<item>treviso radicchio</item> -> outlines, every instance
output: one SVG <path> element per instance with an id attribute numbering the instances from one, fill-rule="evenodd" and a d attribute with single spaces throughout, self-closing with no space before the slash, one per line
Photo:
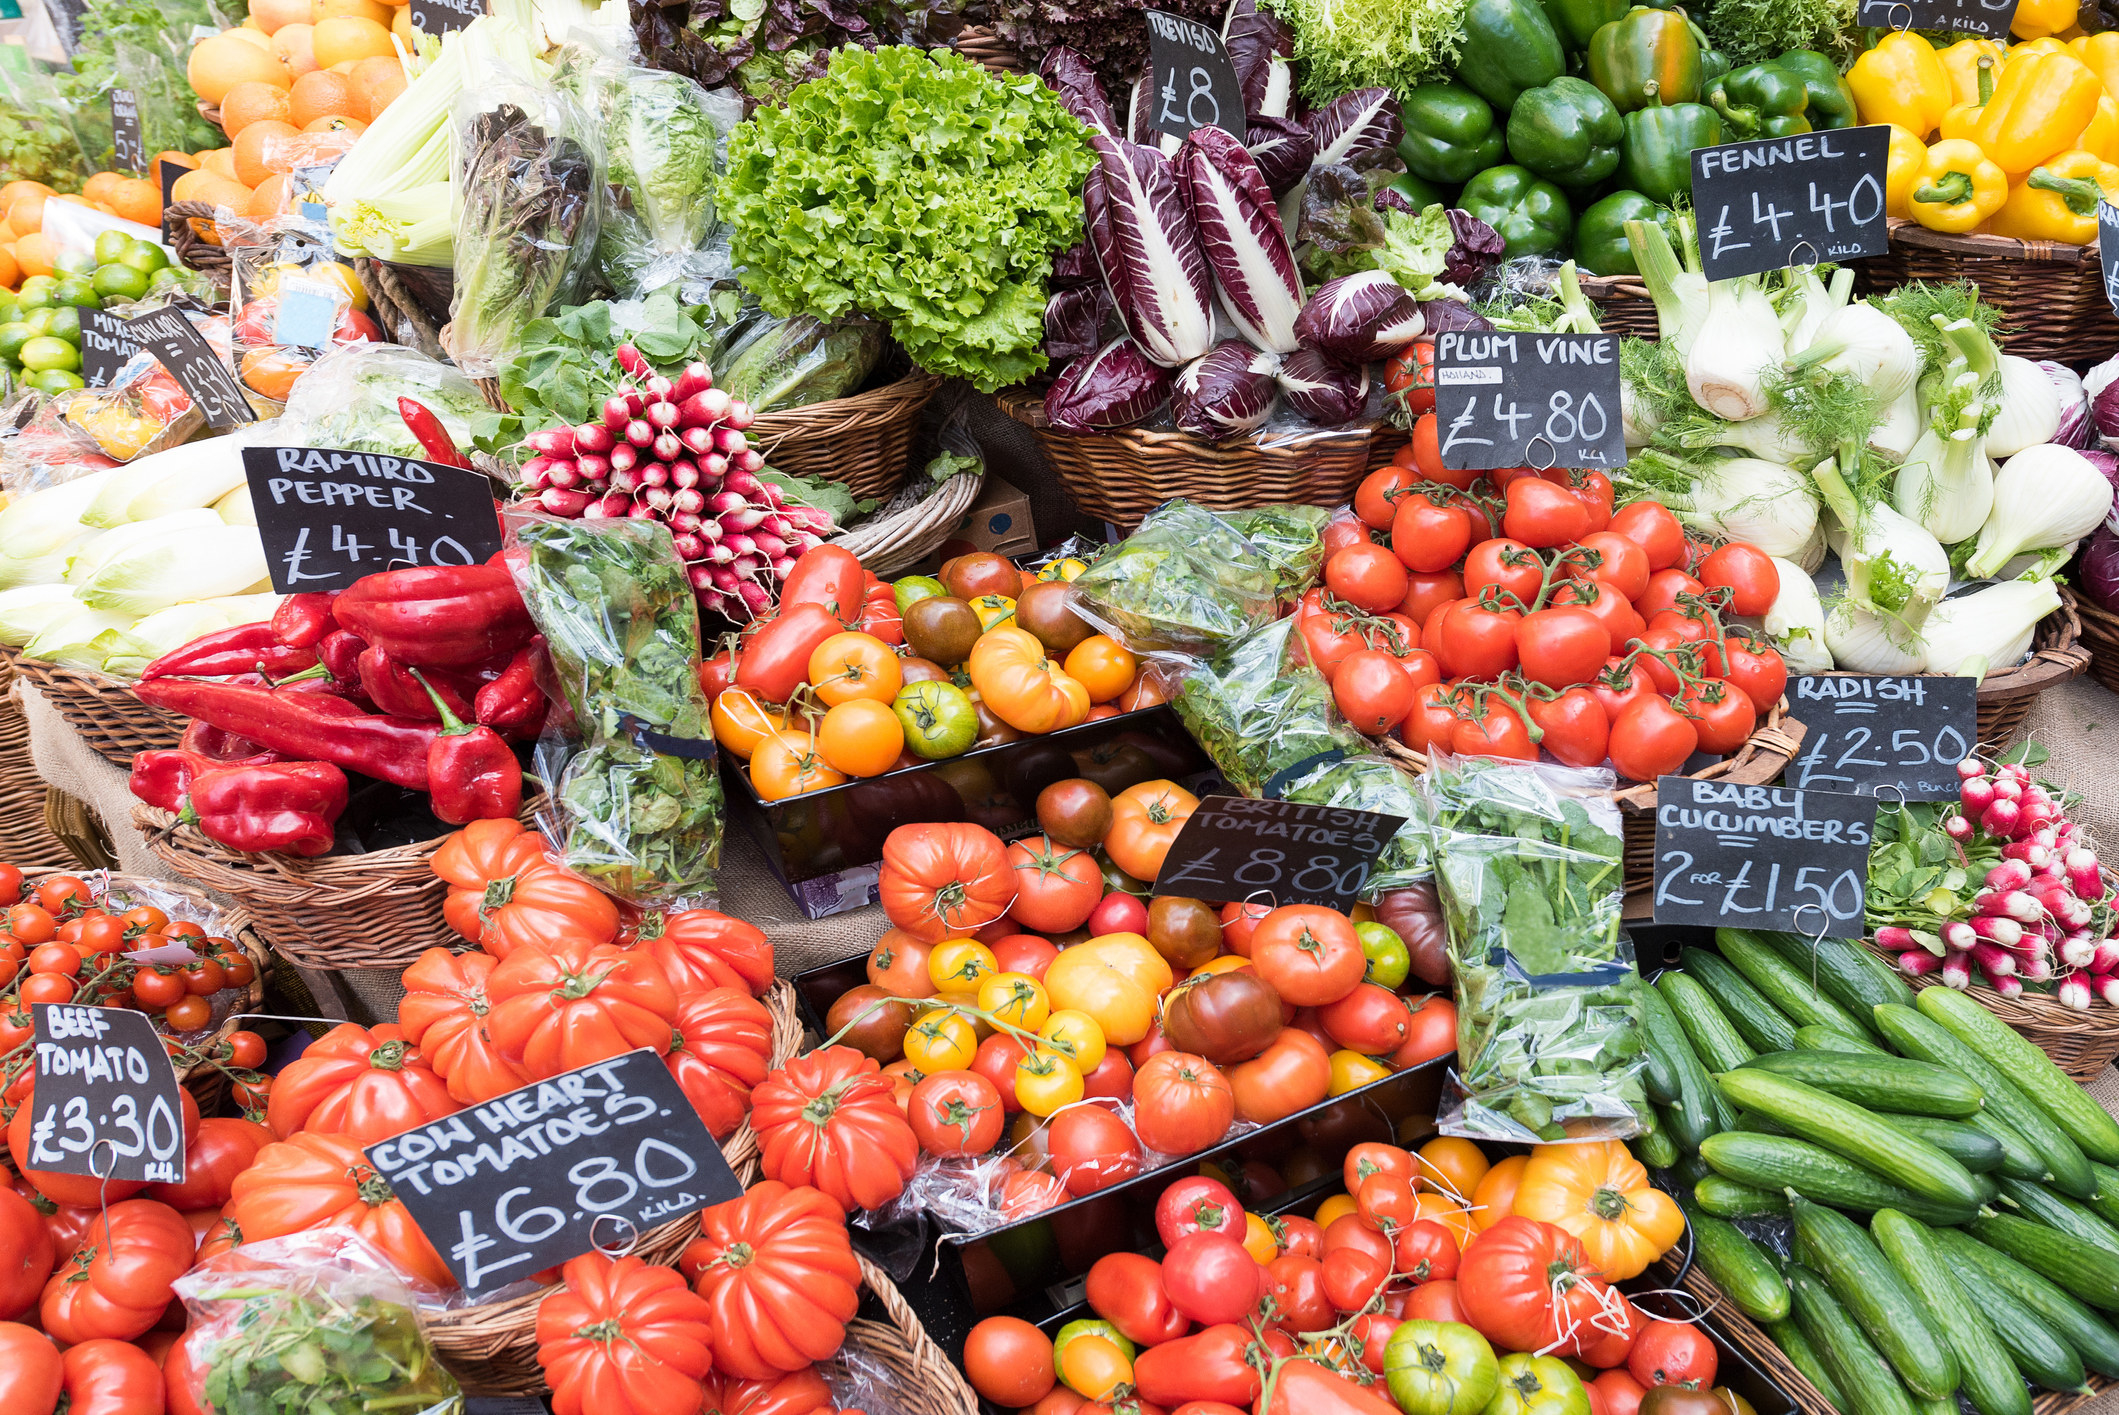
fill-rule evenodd
<path id="1" fill-rule="evenodd" d="M 1111 308 L 1110 294 L 1101 283 L 1056 289 L 1049 298 L 1044 315 L 1044 352 L 1055 367 L 1095 352 L 1101 344 L 1103 323 Z"/>
<path id="2" fill-rule="evenodd" d="M 1340 363 L 1319 349 L 1306 346 L 1284 359 L 1277 377 L 1279 390 L 1291 410 L 1309 421 L 1324 425 L 1335 425 L 1352 421 L 1365 411 L 1368 398 L 1368 379 L 1365 365 Z"/>
<path id="3" fill-rule="evenodd" d="M 1314 138 L 1303 123 L 1293 119 L 1253 116 L 1247 120 L 1248 126 L 1245 146 L 1257 163 L 1270 191 L 1277 197 L 1292 189 L 1311 169 L 1315 152 Z"/>
<path id="4" fill-rule="evenodd" d="M 1049 51 L 1039 70 L 1040 77 L 1058 96 L 1063 106 L 1087 126 L 1108 136 L 1121 136 L 1119 125 L 1099 78 L 1086 59 L 1070 47 L 1063 45 Z"/>
<path id="5" fill-rule="evenodd" d="M 1301 278 L 1275 203 L 1255 160 L 1233 136 L 1215 126 L 1195 129 L 1184 139 L 1176 164 L 1185 195 L 1185 203 L 1195 225 L 1225 311 L 1237 328 L 1257 347 L 1289 354 L 1299 346 L 1294 327 L 1304 299 Z"/>
<path id="6" fill-rule="evenodd" d="M 1268 418 L 1279 396 L 1276 375 L 1281 362 L 1280 355 L 1255 348 L 1239 339 L 1222 342 L 1178 373 L 1172 395 L 1171 416 L 1179 429 L 1213 442 L 1255 429 Z"/>
<path id="7" fill-rule="evenodd" d="M 1154 150 L 1091 132 L 1091 141 L 1099 159 L 1084 188 L 1087 233 L 1117 312 L 1141 350 L 1153 362 L 1173 369 L 1203 355 L 1213 344 L 1212 284 L 1205 253 L 1187 209 L 1182 184 L 1171 162 Z"/>
<path id="8" fill-rule="evenodd" d="M 1348 92 L 1309 114 L 1307 123 L 1316 145 L 1315 165 L 1346 162 L 1364 152 L 1393 149 L 1405 134 L 1397 101 L 1391 89 L 1379 87 Z"/>
<path id="9" fill-rule="evenodd" d="M 1260 10 L 1254 0 L 1232 0 L 1221 33 L 1239 80 L 1246 112 L 1254 121 L 1259 117 L 1285 117 L 1290 111 L 1294 38 L 1290 28 L 1276 16 Z"/>
<path id="10" fill-rule="evenodd" d="M 1173 373 L 1147 359 L 1132 338 L 1123 335 L 1093 353 L 1069 364 L 1045 395 L 1046 418 L 1053 428 L 1072 433 L 1088 433 L 1114 430 L 1141 421 L 1156 411 L 1170 395 Z"/>
<path id="11" fill-rule="evenodd" d="M 1158 151 L 1167 157 L 1174 157 L 1179 149 L 1179 138 L 1156 129 L 1153 122 L 1153 105 L 1156 97 L 1150 72 L 1135 80 L 1130 90 L 1125 117 L 1127 140 Z"/>
<path id="12" fill-rule="evenodd" d="M 1336 278 L 1319 287 L 1297 317 L 1294 328 L 1300 342 L 1317 348 L 1343 362 L 1357 364 L 1388 357 L 1423 333 L 1424 321 L 1419 303 L 1385 271 L 1369 270 Z"/>
<path id="13" fill-rule="evenodd" d="M 2098 606 L 2108 611 L 2119 613 L 2119 535 L 2107 524 L 2097 528 L 2084 546 L 2076 571 L 2076 579 L 2084 594 Z"/>

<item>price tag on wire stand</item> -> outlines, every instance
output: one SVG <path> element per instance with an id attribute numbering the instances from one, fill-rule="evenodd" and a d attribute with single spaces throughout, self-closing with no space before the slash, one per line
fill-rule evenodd
<path id="1" fill-rule="evenodd" d="M 128 335 L 155 357 L 195 402 L 211 427 L 224 430 L 259 420 L 225 362 L 188 318 L 183 308 L 172 305 L 126 322 Z"/>
<path id="2" fill-rule="evenodd" d="M 367 1159 L 392 1187 L 469 1296 L 475 1297 L 599 1247 L 616 1253 L 662 1224 L 743 1193 L 721 1151 L 659 1055 L 644 1048 L 520 1088 L 367 1147 Z"/>
<path id="3" fill-rule="evenodd" d="M 113 130 L 113 170 L 139 175 L 146 171 L 147 155 L 142 125 L 135 93 L 130 88 L 114 87 L 108 92 Z"/>
<path id="4" fill-rule="evenodd" d="M 1867 863 L 1878 802 L 1871 796 L 1666 776 L 1658 779 L 1652 919 L 1657 923 L 1802 932 L 1813 936 L 1862 937 Z"/>
<path id="5" fill-rule="evenodd" d="M 1618 468 L 1627 462 L 1620 402 L 1619 342 L 1616 336 L 1603 334 L 1554 334 L 1448 331 L 1436 338 L 1435 393 L 1442 465 L 1453 470 L 1488 470 L 1513 467 Z"/>
<path id="6" fill-rule="evenodd" d="M 485 0 L 410 0 L 412 26 L 429 36 L 438 37 L 444 33 L 464 29 L 473 21 L 486 13 Z"/>
<path id="7" fill-rule="evenodd" d="M 2099 226 L 2099 251 L 2100 269 L 2108 304 L 2119 314 L 2119 207 L 2108 201 L 2100 201 L 2098 208 Z"/>
<path id="8" fill-rule="evenodd" d="M 1966 677 L 1877 675 L 1829 673 L 1792 677 L 1786 690 L 1798 720 L 1805 724 L 1804 750 L 1789 765 L 1785 780 L 1795 788 L 1873 795 L 1908 801 L 1954 801 L 1960 794 L 1956 765 L 1971 753 L 1979 739 L 1976 717 L 1977 683 Z"/>
<path id="9" fill-rule="evenodd" d="M 127 1009 L 61 1004 L 34 1004 L 32 1012 L 36 1075 L 27 1162 L 31 1168 L 117 1181 L 182 1182 L 185 1169 L 184 1123 L 178 1079 L 159 1034 L 145 1014 Z"/>
<path id="10" fill-rule="evenodd" d="M 1188 18 L 1151 9 L 1143 12 L 1148 28 L 1152 128 L 1165 135 L 1180 139 L 1197 127 L 1219 126 L 1244 141 L 1247 127 L 1241 84 L 1233 62 L 1219 33 L 1213 27 Z"/>
<path id="11" fill-rule="evenodd" d="M 2008 41 L 2018 0 L 1860 0 L 1855 23 L 1860 28 L 1954 32 Z"/>
<path id="12" fill-rule="evenodd" d="M 364 576 L 394 568 L 467 565 L 487 560 L 502 547 L 491 481 L 475 470 L 388 455 L 298 447 L 248 447 L 241 452 L 275 592 L 284 594 L 341 590 Z"/>
<path id="13" fill-rule="evenodd" d="M 1711 282 L 1765 271 L 1884 254 L 1888 248 L 1885 184 L 1889 129 L 1882 124 L 1695 148 L 1692 154 L 1692 190 L 1704 273 Z"/>
<path id="14" fill-rule="evenodd" d="M 1156 893 L 1222 902 L 1257 899 L 1278 905 L 1311 904 L 1345 910 L 1355 902 L 1379 854 L 1405 822 L 1405 817 L 1348 808 L 1316 806 L 1284 801 L 1212 796 L 1201 801 L 1173 841 L 1156 880 Z"/>

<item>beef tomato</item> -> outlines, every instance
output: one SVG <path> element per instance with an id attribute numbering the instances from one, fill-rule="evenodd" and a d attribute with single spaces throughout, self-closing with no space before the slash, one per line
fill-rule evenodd
<path id="1" fill-rule="evenodd" d="M 765 1380 L 753 1381 L 719 1372 L 710 1372 L 703 1382 L 704 1401 L 698 1415 L 834 1415 L 838 1408 L 827 1385 L 813 1366 Z"/>
<path id="2" fill-rule="evenodd" d="M 701 1379 L 714 1367 L 710 1308 L 674 1271 L 630 1257 L 613 1260 L 596 1251 L 570 1260 L 561 1270 L 565 1287 L 546 1297 L 539 1306 L 535 1326 L 538 1360 L 552 1389 L 555 1415 L 690 1415 L 699 1408 Z"/>
<path id="3" fill-rule="evenodd" d="M 70 1347 L 63 1355 L 63 1389 L 68 1402 L 67 1415 L 161 1415 L 165 1408 L 164 1372 L 147 1352 L 129 1342 L 97 1338 Z"/>
<path id="4" fill-rule="evenodd" d="M 57 1260 L 55 1242 L 44 1215 L 26 1198 L 10 1189 L 0 1189 L 0 1320 L 10 1322 L 35 1306 Z"/>
<path id="5" fill-rule="evenodd" d="M 367 1161 L 360 1146 L 345 1137 L 305 1131 L 261 1149 L 251 1167 L 236 1177 L 227 1213 L 248 1242 L 326 1227 L 346 1227 L 360 1234 L 416 1280 L 443 1291 L 456 1287 L 453 1276 L 386 1181 Z"/>
<path id="6" fill-rule="evenodd" d="M 456 953 L 440 947 L 427 950 L 402 976 L 406 992 L 399 1005 L 398 1024 L 445 1085 L 450 1097 L 464 1105 L 473 1105 L 528 1083 L 532 1079 L 526 1068 L 501 1053 L 485 1024 L 491 1007 L 486 987 L 498 960 L 484 952 Z"/>
<path id="7" fill-rule="evenodd" d="M 920 1145 L 910 1123 L 896 1105 L 893 1083 L 874 1060 L 849 1047 L 835 1045 L 792 1060 L 783 1068 L 770 1074 L 752 1092 L 752 1122 L 761 1146 L 761 1167 L 766 1178 L 792 1185 L 814 1185 L 846 1210 L 879 1207 L 899 1195 L 917 1167 Z"/>
<path id="8" fill-rule="evenodd" d="M 1472 1324 L 1504 1350 L 1576 1354 L 1584 1340 L 1594 1341 L 1598 1333 L 1589 1323 L 1606 1308 L 1606 1286 L 1597 1278 L 1577 1239 L 1556 1225 L 1511 1214 L 1480 1233 L 1464 1251 L 1457 1275 L 1458 1296 Z"/>
<path id="9" fill-rule="evenodd" d="M 146 1186 L 144 1181 L 98 1180 L 92 1177 L 31 1168 L 27 1162 L 32 1152 L 32 1119 L 35 1106 L 33 1085 L 13 1099 L 19 1102 L 7 1129 L 8 1148 L 17 1173 L 27 1180 L 39 1193 L 56 1205 L 86 1207 L 92 1211 L 103 1203 L 137 1196 Z M 188 1089 L 177 1090 L 187 1150 L 197 1134 L 200 1118 L 197 1102 Z"/>
<path id="10" fill-rule="evenodd" d="M 76 1251 L 48 1280 L 40 1302 L 40 1324 L 55 1339 L 72 1346 L 98 1337 L 131 1342 L 156 1324 L 172 1298 L 172 1282 L 192 1266 L 195 1243 L 189 1224 L 175 1210 L 153 1200 L 133 1199 L 111 1205 L 99 1218 L 92 1241 Z"/>
<path id="11" fill-rule="evenodd" d="M 672 1046 L 663 1061 L 715 1139 L 725 1140 L 734 1133 L 749 1110 L 751 1090 L 770 1072 L 773 1024 L 771 1014 L 742 987 L 715 987 L 685 997 L 676 1015 Z"/>
<path id="12" fill-rule="evenodd" d="M 844 1339 L 844 1326 L 858 1310 L 862 1271 L 848 1238 L 842 1211 L 822 1192 L 766 1179 L 740 1198 L 708 1208 L 701 1216 L 701 1236 L 686 1249 L 679 1264 L 692 1278 L 711 1315 L 715 1354 L 721 1370 L 745 1379 L 763 1381 L 802 1369 L 837 1352 Z"/>
<path id="13" fill-rule="evenodd" d="M 633 931 L 636 948 L 656 959 L 681 995 L 703 988 L 738 987 L 754 997 L 762 996 L 776 979 L 772 946 L 763 932 L 752 924 L 710 909 L 699 908 L 666 913 L 648 913 Z"/>
<path id="14" fill-rule="evenodd" d="M 488 1030 L 502 1054 L 522 1064 L 534 1078 L 549 1077 L 646 1046 L 662 1054 L 671 1046 L 679 997 L 665 971 L 652 957 L 575 935 L 517 949 L 490 975 Z"/>
<path id="15" fill-rule="evenodd" d="M 431 868 L 450 885 L 444 905 L 444 917 L 464 938 L 484 944 L 495 956 L 503 957 L 521 944 L 564 933 L 581 934 L 602 942 L 615 938 L 618 922 L 616 904 L 608 895 L 547 860 L 542 835 L 513 819 L 475 821 L 449 836 L 435 854 Z"/>
<path id="16" fill-rule="evenodd" d="M 1186 1156 L 1220 1142 L 1235 1118 L 1236 1100 L 1228 1078 L 1204 1057 L 1168 1050 L 1151 1057 L 1134 1076 L 1135 1127 L 1143 1144 L 1162 1154 Z"/>
<path id="17" fill-rule="evenodd" d="M 0 1322 L 0 1410 L 42 1413 L 53 1409 L 63 1389 L 64 1371 L 62 1356 L 50 1337 L 29 1326 L 13 1322 Z"/>
<path id="18" fill-rule="evenodd" d="M 210 1117 L 203 1119 L 186 1150 L 183 1182 L 150 1184 L 143 1195 L 182 1211 L 219 1208 L 230 1199 L 234 1178 L 251 1163 L 257 1152 L 276 1138 L 266 1126 L 240 1118 Z M 5 1301 L 0 1299 L 0 1313 L 4 1313 Z M 0 1251 L 5 1251 L 5 1242 L 0 1240 Z"/>
<path id="19" fill-rule="evenodd" d="M 1091 852 L 1058 846 L 1047 837 L 1037 836 L 1009 845 L 1007 855 L 1017 893 L 1010 914 L 1023 927 L 1048 934 L 1062 934 L 1084 925 L 1104 894 L 1101 871 Z"/>
<path id="20" fill-rule="evenodd" d="M 891 923 L 915 938 L 930 943 L 971 934 L 1006 915 L 1015 898 L 1015 879 L 1000 839 L 982 826 L 964 823 L 932 823 L 897 827 L 885 840 L 879 879 L 880 900 Z"/>

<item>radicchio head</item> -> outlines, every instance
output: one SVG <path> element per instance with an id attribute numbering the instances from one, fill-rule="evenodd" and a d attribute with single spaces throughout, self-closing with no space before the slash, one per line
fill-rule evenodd
<path id="1" fill-rule="evenodd" d="M 1368 399 L 1368 379 L 1365 365 L 1347 365 L 1332 358 L 1319 349 L 1305 346 L 1286 358 L 1277 377 L 1280 392 L 1290 408 L 1305 419 L 1321 425 L 1334 426 L 1351 421 L 1364 413 Z"/>
<path id="2" fill-rule="evenodd" d="M 1332 279 L 1317 289 L 1296 319 L 1295 332 L 1304 345 L 1313 346 L 1346 363 L 1359 364 L 1388 357 L 1420 335 L 1425 327 L 1421 306 L 1391 276 L 1377 269 Z"/>
<path id="3" fill-rule="evenodd" d="M 1245 145 L 1256 161 L 1272 193 L 1277 197 L 1292 189 L 1311 169 L 1315 153 L 1315 140 L 1306 125 L 1296 120 L 1259 115 L 1250 117 Z"/>
<path id="4" fill-rule="evenodd" d="M 1045 352 L 1052 365 L 1058 366 L 1095 352 L 1101 346 L 1103 323 L 1112 308 L 1109 291 L 1100 283 L 1056 289 L 1048 300 L 1044 315 Z"/>
<path id="5" fill-rule="evenodd" d="M 1146 357 L 1166 367 L 1178 367 L 1206 353 L 1213 341 L 1212 283 L 1204 250 L 1187 209 L 1181 183 L 1170 162 L 1155 151 L 1118 139 L 1092 138 L 1100 160 L 1084 187 L 1087 232 L 1116 310 Z"/>
<path id="6" fill-rule="evenodd" d="M 1350 161 L 1361 153 L 1393 148 L 1404 135 L 1398 102 L 1391 89 L 1379 87 L 1348 92 L 1309 114 L 1307 121 L 1316 143 L 1316 162 L 1320 165 Z"/>
<path id="7" fill-rule="evenodd" d="M 1450 208 L 1447 214 L 1455 240 L 1446 256 L 1440 280 L 1467 289 L 1499 265 L 1504 257 L 1505 243 L 1494 228 L 1465 210 Z"/>
<path id="8" fill-rule="evenodd" d="M 1255 429 L 1268 418 L 1278 397 L 1276 375 L 1282 359 L 1276 354 L 1262 351 L 1240 340 L 1229 340 L 1218 345 L 1178 373 L 1172 397 L 1171 416 L 1180 429 L 1211 441 L 1218 441 Z"/>
<path id="9" fill-rule="evenodd" d="M 1147 359 L 1131 337 L 1120 336 L 1092 354 L 1072 362 L 1048 390 L 1045 401 L 1046 418 L 1054 428 L 1071 433 L 1109 432 L 1138 422 L 1153 414 L 1170 395 L 1174 374 Z"/>
<path id="10" fill-rule="evenodd" d="M 1232 0 L 1223 25 L 1223 38 L 1238 76 L 1246 112 L 1255 122 L 1258 117 L 1285 117 L 1289 111 L 1292 70 L 1289 62 L 1294 52 L 1294 37 L 1287 25 L 1276 16 L 1260 9 L 1253 0 Z"/>
<path id="11" fill-rule="evenodd" d="M 1094 69 L 1080 53 L 1062 44 L 1048 52 L 1039 70 L 1040 77 L 1058 96 L 1070 113 L 1086 125 L 1114 137 L 1123 135 L 1106 93 Z"/>
<path id="12" fill-rule="evenodd" d="M 1186 205 L 1200 238 L 1225 312 L 1240 331 L 1256 345 L 1284 354 L 1298 347 L 1293 327 L 1304 299 L 1301 279 L 1276 205 L 1255 160 L 1233 136 L 1216 127 L 1195 128 L 1184 141 L 1176 163 L 1185 194 Z"/>

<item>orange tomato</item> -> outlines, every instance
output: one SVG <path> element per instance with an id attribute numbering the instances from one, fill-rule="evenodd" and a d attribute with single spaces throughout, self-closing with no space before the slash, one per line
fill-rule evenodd
<path id="1" fill-rule="evenodd" d="M 1439 1137 L 1418 1149 L 1417 1188 L 1422 1191 L 1469 1200 L 1491 1166 L 1485 1154 L 1474 1141 L 1458 1137 Z"/>
<path id="2" fill-rule="evenodd" d="M 786 709 L 766 704 L 747 689 L 730 687 L 717 694 L 710 715 L 713 733 L 717 743 L 739 758 L 749 760 L 760 741 L 786 727 Z"/>
<path id="3" fill-rule="evenodd" d="M 839 702 L 825 713 L 817 729 L 817 746 L 830 768 L 853 777 L 871 777 L 890 771 L 905 747 L 903 725 L 886 702 L 867 698 L 856 698 Z"/>
<path id="4" fill-rule="evenodd" d="M 1092 703 L 1103 704 L 1119 698 L 1133 682 L 1138 664 L 1133 654 L 1109 636 L 1098 634 L 1085 639 L 1068 652 L 1064 664 L 1065 672 L 1083 685 Z"/>
<path id="5" fill-rule="evenodd" d="M 1025 630 L 1007 627 L 990 629 L 976 640 L 966 666 L 973 683 L 987 707 L 1004 722 L 1022 733 L 1041 734 L 1080 724 L 1091 706 L 1084 686 L 1047 658 L 1042 644 Z"/>
<path id="6" fill-rule="evenodd" d="M 1352 1197 L 1344 1193 L 1337 1193 L 1323 1201 L 1313 1214 L 1313 1220 L 1320 1229 L 1327 1228 L 1340 1217 L 1358 1214 L 1356 1202 Z"/>
<path id="7" fill-rule="evenodd" d="M 1118 867 L 1139 880 L 1153 882 L 1177 834 L 1199 803 L 1196 796 L 1168 780 L 1152 780 L 1131 786 L 1112 799 L 1112 824 L 1103 844 L 1107 854 Z"/>
<path id="8" fill-rule="evenodd" d="M 903 684 L 899 661 L 889 646 L 867 633 L 847 632 L 831 636 L 815 649 L 808 662 L 808 678 L 820 699 L 830 707 L 862 699 L 889 705 Z"/>
<path id="9" fill-rule="evenodd" d="M 1477 1184 L 1471 1196 L 1473 1212 L 1470 1217 L 1473 1228 L 1482 1232 L 1512 1213 L 1515 1195 L 1528 1163 L 1528 1155 L 1517 1155 L 1506 1158 L 1490 1168 Z"/>
<path id="10" fill-rule="evenodd" d="M 1435 1221 L 1450 1231 L 1460 1250 L 1471 1242 L 1479 1230 L 1475 1227 L 1467 1204 L 1451 1197 L 1431 1192 L 1422 1192 L 1415 1197 L 1415 1219 L 1427 1219 Z"/>
<path id="11" fill-rule="evenodd" d="M 759 742 L 751 757 L 750 780 L 762 799 L 770 802 L 842 784 L 848 777 L 830 766 L 823 757 L 813 734 L 782 729 Z"/>
<path id="12" fill-rule="evenodd" d="M 894 996 L 909 998 L 925 998 L 935 995 L 937 988 L 929 974 L 928 962 L 933 946 L 895 928 L 886 931 L 869 956 L 866 967 L 867 981 Z"/>

